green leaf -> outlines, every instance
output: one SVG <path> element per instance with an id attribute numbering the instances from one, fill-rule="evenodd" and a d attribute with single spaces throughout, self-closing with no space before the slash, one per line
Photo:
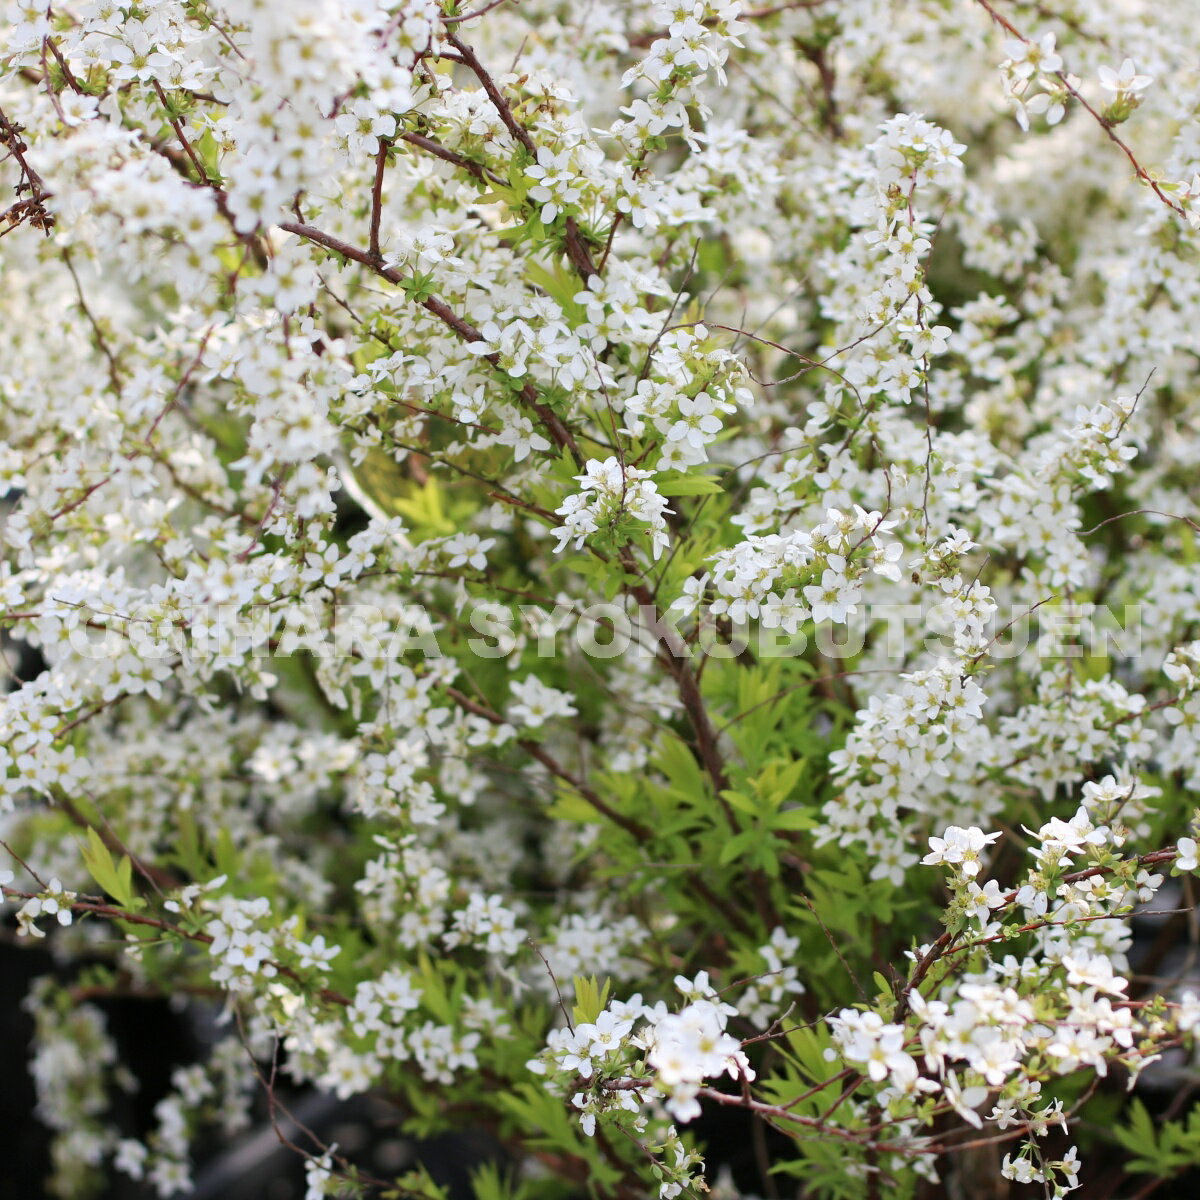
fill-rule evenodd
<path id="1" fill-rule="evenodd" d="M 603 824 L 606 820 L 581 794 L 565 786 L 559 789 L 556 801 L 546 809 L 546 817 L 578 824 Z"/>
<path id="2" fill-rule="evenodd" d="M 132 865 L 127 855 L 122 857 L 120 864 L 116 863 L 111 852 L 95 829 L 89 826 L 87 832 L 88 845 L 82 852 L 84 862 L 92 876 L 104 891 L 116 900 L 121 907 L 128 908 L 136 906 L 132 883 Z"/>
<path id="3" fill-rule="evenodd" d="M 604 1159 L 596 1145 L 596 1140 L 584 1136 L 570 1110 L 560 1097 L 552 1095 L 539 1085 L 526 1083 L 502 1092 L 495 1097 L 495 1104 L 510 1117 L 521 1132 L 523 1143 L 537 1149 L 546 1149 L 560 1154 L 564 1152 L 584 1159 L 588 1166 L 589 1182 L 602 1194 L 606 1194 L 620 1178 L 620 1172 Z"/>
<path id="4" fill-rule="evenodd" d="M 1129 1122 L 1127 1127 L 1117 1126 L 1113 1128 L 1113 1134 L 1121 1145 L 1131 1153 L 1140 1156 L 1148 1155 L 1150 1161 L 1157 1159 L 1157 1133 L 1153 1120 L 1145 1106 L 1140 1100 L 1134 1099 L 1129 1106 Z"/>
<path id="5" fill-rule="evenodd" d="M 205 129 L 199 138 L 193 141 L 193 146 L 204 168 L 208 180 L 215 183 L 219 183 L 221 178 L 219 168 L 219 144 L 210 129 Z"/>
<path id="6" fill-rule="evenodd" d="M 737 860 L 744 852 L 753 848 L 760 840 L 762 836 L 758 830 L 751 830 L 737 835 L 726 842 L 723 846 L 718 857 L 719 864 L 724 865 Z"/>
<path id="7" fill-rule="evenodd" d="M 589 977 L 575 976 L 574 983 L 576 1001 L 573 1007 L 573 1018 L 576 1023 L 593 1023 L 606 1006 L 610 988 L 610 981 L 606 979 L 602 989 L 594 976 Z"/>
<path id="8" fill-rule="evenodd" d="M 672 788 L 694 798 L 703 796 L 707 790 L 704 776 L 694 755 L 684 741 L 676 737 L 666 737 L 662 742 L 656 758 L 656 765 L 670 781 Z"/>
<path id="9" fill-rule="evenodd" d="M 724 490 L 719 479 L 713 476 L 681 476 L 676 478 L 656 482 L 658 493 L 667 497 L 719 494 Z"/>
<path id="10" fill-rule="evenodd" d="M 204 878 L 208 873 L 208 865 L 202 851 L 197 825 L 193 813 L 188 809 L 178 811 L 177 818 L 178 837 L 175 844 L 174 861 L 183 868 L 192 879 L 198 880 Z"/>
<path id="11" fill-rule="evenodd" d="M 455 1021 L 455 1013 L 443 979 L 428 956 L 422 952 L 418 958 L 421 987 L 421 1002 L 423 1007 L 440 1022 L 452 1026 Z"/>
<path id="12" fill-rule="evenodd" d="M 471 1187 L 476 1200 L 523 1200 L 531 1194 L 529 1181 L 518 1179 L 515 1171 L 511 1167 L 507 1173 L 502 1173 L 499 1165 L 495 1163 L 487 1163 L 471 1174 Z"/>
<path id="13" fill-rule="evenodd" d="M 224 875 L 230 878 L 236 878 L 240 873 L 242 861 L 242 855 L 234 843 L 229 829 L 223 826 L 219 831 L 213 852 L 213 856 L 217 875 Z"/>
<path id="14" fill-rule="evenodd" d="M 751 815 L 756 815 L 760 810 L 760 805 L 753 800 L 739 792 L 731 790 L 725 790 L 720 794 L 733 808 Z"/>
<path id="15" fill-rule="evenodd" d="M 565 271 L 560 265 L 551 270 L 538 263 L 530 263 L 526 268 L 526 276 L 529 281 L 541 289 L 557 303 L 573 324 L 579 324 L 586 318 L 586 310 L 573 299 L 580 291 L 582 286 L 575 274 Z"/>
<path id="16" fill-rule="evenodd" d="M 773 829 L 789 831 L 801 831 L 815 828 L 818 822 L 814 814 L 805 808 L 795 808 L 778 814 L 772 819 L 771 824 Z"/>

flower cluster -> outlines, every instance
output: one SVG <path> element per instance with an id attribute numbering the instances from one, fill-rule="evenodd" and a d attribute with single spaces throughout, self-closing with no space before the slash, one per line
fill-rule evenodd
<path id="1" fill-rule="evenodd" d="M 632 527 L 643 526 L 648 534 L 652 557 L 657 560 L 670 543 L 666 518 L 672 511 L 653 480 L 651 472 L 621 464 L 615 456 L 602 460 L 592 460 L 587 463 L 585 473 L 576 477 L 582 486 L 579 492 L 566 498 L 556 513 L 564 519 L 556 532 L 559 542 L 556 550 L 561 551 L 573 541 L 576 548 L 580 548 L 591 535 L 598 534 L 597 542 L 602 544 L 632 535 Z"/>
<path id="2" fill-rule="evenodd" d="M 584 1134 L 594 1137 L 598 1119 L 623 1121 L 643 1135 L 653 1132 L 667 1140 L 655 1150 L 661 1157 L 656 1171 L 662 1181 L 659 1196 L 670 1199 L 689 1181 L 688 1168 L 703 1161 L 697 1155 L 676 1151 L 674 1162 L 665 1149 L 679 1145 L 674 1126 L 663 1127 L 662 1118 L 654 1115 L 659 1106 L 680 1123 L 690 1122 L 702 1113 L 697 1097 L 706 1081 L 724 1075 L 750 1083 L 756 1077 L 738 1039 L 727 1031 L 728 1020 L 738 1010 L 720 1000 L 703 971 L 692 980 L 676 976 L 675 985 L 686 1003 L 675 1013 L 664 1004 L 646 1005 L 639 994 L 624 1001 L 612 1001 L 590 1021 L 581 1021 L 550 1031 L 544 1051 L 527 1066 L 545 1078 L 549 1090 L 570 1094 Z"/>

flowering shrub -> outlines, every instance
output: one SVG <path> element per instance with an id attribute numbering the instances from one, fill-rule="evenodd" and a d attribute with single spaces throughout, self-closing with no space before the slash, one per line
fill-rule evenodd
<path id="1" fill-rule="evenodd" d="M 1 882 L 20 937 L 46 940 L 62 967 L 31 993 L 40 1115 L 55 1133 L 55 1195 L 88 1198 L 120 1172 L 165 1198 L 190 1190 L 193 1148 L 208 1129 L 236 1135 L 280 1085 L 390 1096 L 407 1133 L 485 1127 L 509 1149 L 511 1170 L 478 1175 L 479 1196 L 694 1195 L 717 1183 L 696 1118 L 739 1109 L 768 1190 L 831 1198 L 969 1194 L 980 1169 L 1055 1197 L 1077 1189 L 1090 1158 L 1164 1178 L 1200 1162 L 1195 1123 L 1174 1111 L 1158 1127 L 1133 1087 L 1150 1063 L 1192 1053 L 1200 997 L 1130 963 L 1131 913 L 1188 908 L 1198 864 L 1200 549 L 1197 544 L 1200 167 L 1193 4 L 1015 0 L 802 0 L 756 8 L 747 2 L 266 0 L 7 0 L 1 44 L 0 614 L 12 683 L 0 701 Z M 176 1069 L 150 1130 L 122 1127 L 113 1101 L 131 1081 L 97 998 L 131 991 L 213 1005 L 225 1033 L 208 1058 Z M 437 1195 L 424 1173 L 383 1181 L 305 1132 L 308 1195 Z"/>

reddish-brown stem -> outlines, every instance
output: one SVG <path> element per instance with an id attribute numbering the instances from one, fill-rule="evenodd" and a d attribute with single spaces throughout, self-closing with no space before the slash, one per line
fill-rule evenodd
<path id="1" fill-rule="evenodd" d="M 467 171 L 481 180 L 501 185 L 505 182 L 499 175 L 489 169 L 442 145 L 429 137 L 413 132 L 399 134 L 401 140 L 434 156 Z"/>
<path id="2" fill-rule="evenodd" d="M 508 131 L 535 160 L 539 149 L 525 126 L 518 120 L 496 82 L 471 49 L 455 33 L 449 33 L 448 40 L 458 52 L 462 60 L 479 81 Z M 584 283 L 597 272 L 574 217 L 568 216 L 565 222 L 565 248 L 568 259 Z"/>
<path id="3" fill-rule="evenodd" d="M 538 743 L 528 739 L 518 739 L 517 744 L 549 771 L 551 775 L 565 783 L 575 791 L 599 813 L 639 843 L 650 842 L 654 836 L 653 830 L 617 811 L 587 783 L 566 768 Z M 738 912 L 698 877 L 692 876 L 688 885 L 711 906 L 722 914 L 731 926 L 746 934 L 750 932 L 748 925 Z M 463 709 L 497 725 L 505 723 L 504 717 L 487 706 L 472 699 L 454 687 L 446 687 L 446 693 Z"/>
<path id="4" fill-rule="evenodd" d="M 383 184 L 390 144 L 380 139 L 376 156 L 371 205 L 369 232 L 369 251 L 373 259 L 382 261 L 380 246 L 380 231 L 383 197 Z"/>

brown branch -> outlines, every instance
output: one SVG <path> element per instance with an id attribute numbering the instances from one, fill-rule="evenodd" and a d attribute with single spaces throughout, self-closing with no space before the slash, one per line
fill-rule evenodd
<path id="1" fill-rule="evenodd" d="M 442 15 L 441 20 L 447 25 L 465 22 L 480 17 L 507 2 L 507 0 L 490 0 L 490 2 L 475 10 L 458 15 Z M 514 3 L 519 3 L 519 0 L 513 0 Z"/>
<path id="2" fill-rule="evenodd" d="M 369 232 L 369 251 L 373 259 L 382 260 L 380 246 L 380 227 L 382 214 L 383 192 L 383 184 L 390 144 L 381 138 L 376 155 L 375 170 L 372 192 Z"/>
<path id="3" fill-rule="evenodd" d="M 462 41 L 455 33 L 451 32 L 447 37 L 448 42 L 455 47 L 464 63 L 478 79 L 508 131 L 528 152 L 536 160 L 537 146 L 528 131 L 516 118 L 494 79 L 467 44 Z"/>
<path id="4" fill-rule="evenodd" d="M 590 278 L 599 273 L 582 238 L 575 216 L 567 216 L 565 222 L 565 246 L 567 257 L 585 285 Z"/>
<path id="5" fill-rule="evenodd" d="M 480 164 L 428 137 L 417 133 L 407 132 L 399 135 L 400 139 L 472 174 L 481 180 L 485 180 L 498 185 L 504 185 L 506 181 L 490 169 Z"/>
<path id="6" fill-rule="evenodd" d="M 200 182 L 205 184 L 209 183 L 207 171 L 185 134 L 181 123 L 172 114 L 169 101 L 165 93 L 157 79 L 151 79 L 152 86 L 163 108 L 168 122 L 175 133 L 195 171 Z"/>
<path id="7" fill-rule="evenodd" d="M 42 41 L 42 51 L 49 49 L 59 66 L 65 81 L 75 93 L 81 95 L 85 94 L 85 90 L 77 79 L 53 38 L 44 37 Z M 50 90 L 49 72 L 45 70 L 44 74 L 47 84 L 47 90 Z M 43 58 L 43 67 L 46 65 Z"/>
<path id="8" fill-rule="evenodd" d="M 790 0 L 790 2 L 778 4 L 773 6 L 741 13 L 738 19 L 749 20 L 759 20 L 788 11 L 818 8 L 829 2 L 829 0 Z"/>
<path id="9" fill-rule="evenodd" d="M 639 843 L 653 839 L 653 830 L 618 812 L 583 780 L 571 773 L 536 741 L 518 738 L 517 744 L 545 767 L 553 776 L 566 783 L 603 816 Z M 488 707 L 473 700 L 455 687 L 448 687 L 444 690 L 460 707 L 496 725 L 507 723 L 504 717 Z"/>
<path id="10" fill-rule="evenodd" d="M 166 416 L 179 402 L 194 372 L 200 364 L 209 340 L 216 327 L 215 324 L 209 324 L 190 363 L 185 369 L 177 383 L 171 398 L 154 419 L 146 436 L 147 445 L 152 443 L 159 426 Z"/>
<path id="11" fill-rule="evenodd" d="M 847 1130 L 829 1124 L 821 1117 L 805 1117 L 790 1112 L 781 1106 L 773 1105 L 705 1087 L 698 1090 L 698 1096 L 724 1106 L 744 1108 L 753 1113 L 818 1131 L 822 1135 L 842 1140 L 855 1142 L 884 1153 L 895 1153 L 908 1156 L 933 1153 L 932 1149 L 920 1144 L 907 1144 L 878 1141 L 871 1137 L 869 1130 Z"/>
<path id="12" fill-rule="evenodd" d="M 827 55 L 825 46 L 800 44 L 800 50 L 817 71 L 821 86 L 823 105 L 820 117 L 827 131 L 835 140 L 842 141 L 845 136 L 845 130 L 841 122 L 835 93 L 836 85 L 836 75 Z"/>
<path id="13" fill-rule="evenodd" d="M 529 739 L 517 739 L 517 744 L 547 769 L 552 775 L 573 789 L 599 813 L 639 843 L 648 843 L 654 839 L 654 830 L 618 812 L 585 781 L 572 773 L 538 743 Z M 733 928 L 747 935 L 751 932 L 743 917 L 723 898 L 714 893 L 704 880 L 695 875 L 689 878 L 689 886 L 708 904 L 723 915 Z M 502 715 L 484 705 L 473 700 L 454 687 L 447 687 L 444 691 L 464 709 L 496 725 L 507 723 Z"/>
<path id="14" fill-rule="evenodd" d="M 257 545 L 280 500 L 287 471 L 281 471 L 273 482 L 271 496 L 262 516 L 256 527 L 250 542 L 238 555 L 236 561 L 243 563 L 247 561 Z"/>
<path id="15" fill-rule="evenodd" d="M 679 645 L 671 640 L 667 631 L 659 634 L 660 660 L 675 680 L 682 704 L 694 731 L 699 756 L 732 825 L 736 828 L 731 808 L 721 795 L 729 786 L 718 744 L 718 733 L 709 716 L 701 694 L 697 677 L 684 656 L 678 655 Z M 631 595 L 642 605 L 658 614 L 658 607 L 653 596 L 644 583 L 637 583 L 629 589 Z M 621 565 L 627 573 L 637 576 L 637 566 L 628 547 L 622 551 Z"/>
<path id="16" fill-rule="evenodd" d="M 458 52 L 464 63 L 478 79 L 508 131 L 529 154 L 533 159 L 537 159 L 538 147 L 525 126 L 517 119 L 494 79 L 476 56 L 471 48 L 453 33 L 448 33 L 448 40 Z M 565 246 L 567 257 L 585 284 L 597 272 L 574 217 L 568 216 L 565 222 Z"/>
<path id="17" fill-rule="evenodd" d="M 97 319 L 89 307 L 77 273 L 71 259 L 69 251 L 65 246 L 62 251 L 62 258 L 72 278 L 77 296 L 79 306 L 92 329 L 96 344 L 107 363 L 110 384 L 115 395 L 121 396 L 121 373 L 118 359 L 108 344 L 106 337 Z"/>
<path id="18" fill-rule="evenodd" d="M 23 177 L 13 188 L 19 197 L 22 191 L 29 190 L 30 199 L 21 199 L 0 215 L 14 226 L 25 219 L 49 237 L 56 218 L 45 208 L 45 202 L 51 195 L 37 171 L 28 162 L 24 154 L 28 147 L 21 137 L 22 128 L 11 121 L 0 107 L 0 144 L 7 146 L 10 154 L 16 161 Z"/>

